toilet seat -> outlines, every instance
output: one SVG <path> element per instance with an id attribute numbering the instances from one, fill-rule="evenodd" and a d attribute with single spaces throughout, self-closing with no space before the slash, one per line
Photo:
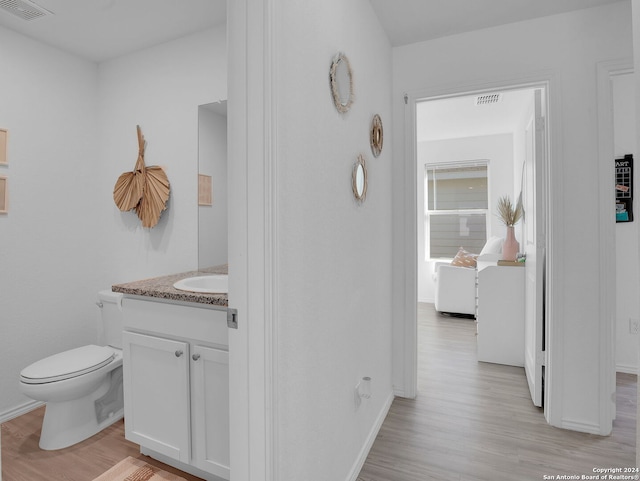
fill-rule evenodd
<path id="1" fill-rule="evenodd" d="M 110 363 L 116 355 L 113 349 L 105 346 L 88 345 L 60 353 L 51 356 L 36 362 L 27 367 L 22 371 L 20 376 L 21 382 L 28 384 L 42 384 L 54 382 L 72 378 L 94 371 Z"/>

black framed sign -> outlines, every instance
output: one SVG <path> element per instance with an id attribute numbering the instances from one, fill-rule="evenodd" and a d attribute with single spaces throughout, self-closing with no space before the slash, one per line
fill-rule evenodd
<path id="1" fill-rule="evenodd" d="M 633 155 L 628 154 L 620 159 L 615 159 L 615 182 L 616 216 L 616 222 L 633 222 Z"/>

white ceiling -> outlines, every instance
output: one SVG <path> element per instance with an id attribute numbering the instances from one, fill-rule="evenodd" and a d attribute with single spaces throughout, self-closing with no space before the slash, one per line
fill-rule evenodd
<path id="1" fill-rule="evenodd" d="M 509 90 L 500 92 L 500 101 L 494 104 L 476 105 L 476 95 L 425 101 L 416 104 L 416 138 L 418 142 L 509 133 L 513 133 L 517 125 L 531 109 L 533 104 L 533 92 L 530 88 L 525 90 Z"/>
<path id="2" fill-rule="evenodd" d="M 226 0 L 2 0 L 0 3 L 30 2 L 54 13 L 28 22 L 0 8 L 0 25 L 88 59 L 98 62 L 181 37 L 226 22 Z M 625 0 L 370 0 L 393 46 L 397 46 L 492 26 Z"/>
<path id="3" fill-rule="evenodd" d="M 53 13 L 30 21 L 26 21 L 0 8 L 0 25 L 95 62 L 100 62 L 200 31 L 226 22 L 226 0 L 0 0 L 0 4 L 30 2 Z M 369 0 L 393 46 L 398 46 L 493 26 L 625 0 Z M 513 106 L 519 102 L 506 95 L 504 104 L 479 109 L 470 105 L 471 100 L 460 99 L 434 102 L 424 111 L 421 123 L 425 128 L 419 135 L 420 140 L 487 134 L 505 131 L 512 115 L 520 115 Z"/>
<path id="4" fill-rule="evenodd" d="M 182 37 L 226 22 L 226 0 L 34 0 L 21 0 L 49 10 L 53 14 L 26 21 L 0 8 L 0 25 L 87 59 L 98 62 Z"/>
<path id="5" fill-rule="evenodd" d="M 375 11 L 393 46 L 399 46 L 494 26 L 567 12 L 616 2 L 621 0 L 369 0 Z"/>

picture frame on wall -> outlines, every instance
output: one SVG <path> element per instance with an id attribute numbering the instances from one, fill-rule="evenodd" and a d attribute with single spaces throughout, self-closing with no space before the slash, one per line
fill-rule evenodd
<path id="1" fill-rule="evenodd" d="M 623 158 L 615 159 L 615 189 L 616 211 L 616 223 L 632 222 L 634 220 L 633 213 L 633 154 L 627 154 Z"/>
<path id="2" fill-rule="evenodd" d="M 213 201 L 212 190 L 212 177 L 208 175 L 198 174 L 198 206 L 211 206 Z"/>
<path id="3" fill-rule="evenodd" d="M 0 129 L 0 165 L 5 165 L 8 163 L 7 152 L 7 141 L 8 131 L 5 129 Z"/>
<path id="4" fill-rule="evenodd" d="M 0 214 L 4 214 L 8 213 L 8 178 L 5 176 L 0 176 Z"/>

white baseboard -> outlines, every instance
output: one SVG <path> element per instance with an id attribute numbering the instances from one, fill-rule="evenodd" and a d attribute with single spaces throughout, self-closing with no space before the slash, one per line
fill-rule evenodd
<path id="1" fill-rule="evenodd" d="M 357 478 L 365 462 L 370 450 L 387 415 L 394 398 L 393 392 L 390 392 L 388 397 L 383 406 L 358 456 L 347 478 L 348 481 L 357 481 Z"/>
<path id="2" fill-rule="evenodd" d="M 11 420 L 23 414 L 25 414 L 44 405 L 44 403 L 39 401 L 32 400 L 23 404 L 8 410 L 4 412 L 0 413 L 0 424 Z"/>
<path id="3" fill-rule="evenodd" d="M 616 372 L 618 372 L 630 374 L 638 374 L 638 369 L 637 365 L 616 364 Z"/>
<path id="4" fill-rule="evenodd" d="M 407 398 L 406 397 L 405 390 L 403 389 L 399 389 L 395 387 L 393 389 L 393 393 L 395 397 Z"/>
<path id="5" fill-rule="evenodd" d="M 569 430 L 581 432 L 598 435 L 602 435 L 599 425 L 595 423 L 579 421 L 575 420 L 570 420 L 565 418 L 562 419 L 561 428 Z"/>

